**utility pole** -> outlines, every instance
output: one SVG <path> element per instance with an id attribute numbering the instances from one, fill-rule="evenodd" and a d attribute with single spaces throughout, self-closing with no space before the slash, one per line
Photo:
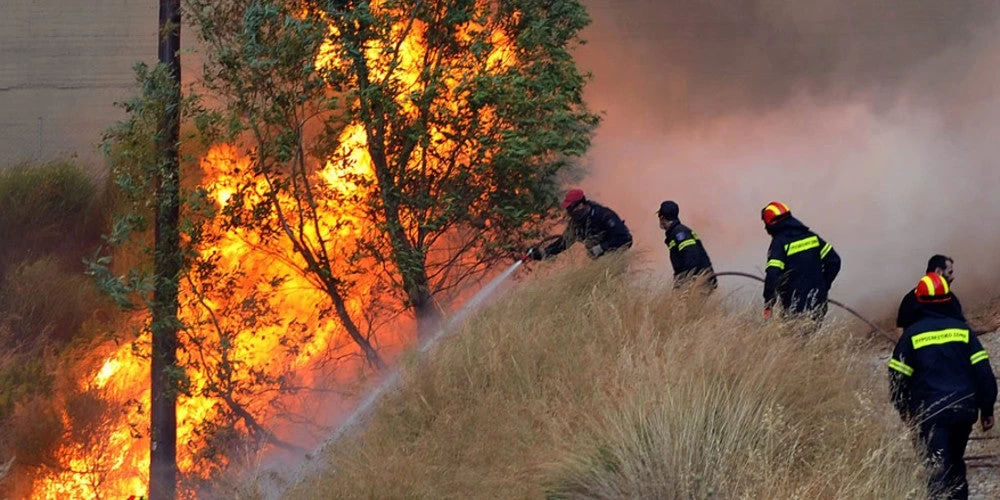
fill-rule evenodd
<path id="1" fill-rule="evenodd" d="M 159 17 L 158 60 L 170 70 L 171 80 L 157 136 L 159 163 L 155 179 L 154 271 L 155 277 L 152 308 L 151 416 L 150 483 L 150 500 L 172 500 L 176 498 L 178 473 L 176 456 L 178 379 L 180 372 L 177 366 L 178 328 L 178 285 L 182 262 L 179 241 L 179 161 L 178 154 L 181 70 L 179 57 L 181 21 L 180 0 L 160 0 Z"/>

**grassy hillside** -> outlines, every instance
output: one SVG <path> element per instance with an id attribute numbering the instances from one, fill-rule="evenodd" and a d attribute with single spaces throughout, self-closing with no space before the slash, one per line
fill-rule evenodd
<path id="1" fill-rule="evenodd" d="M 839 325 L 829 325 L 807 341 L 795 333 L 795 326 L 764 322 L 756 311 L 721 303 L 720 293 L 708 300 L 692 294 L 674 294 L 658 284 L 643 283 L 641 267 L 619 258 L 583 264 L 572 271 L 542 270 L 516 292 L 477 316 L 426 360 L 410 363 L 401 388 L 383 400 L 364 432 L 339 442 L 328 451 L 329 468 L 294 488 L 291 498 L 921 498 L 924 480 L 910 444 L 887 401 L 884 368 L 873 369 L 872 349 Z"/>

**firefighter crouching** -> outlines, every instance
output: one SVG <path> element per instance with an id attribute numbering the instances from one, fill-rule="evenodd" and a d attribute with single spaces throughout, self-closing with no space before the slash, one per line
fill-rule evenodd
<path id="1" fill-rule="evenodd" d="M 585 198 L 583 191 L 579 189 L 572 189 L 566 195 L 561 205 L 566 211 L 568 218 L 567 226 L 562 236 L 553 243 L 543 247 L 530 247 L 525 254 L 527 259 L 542 260 L 559 254 L 577 242 L 582 242 L 591 258 L 597 258 L 610 252 L 630 248 L 632 244 L 632 236 L 624 222 L 613 210 Z"/>
<path id="2" fill-rule="evenodd" d="M 679 217 L 679 206 L 674 202 L 669 200 L 662 202 L 656 213 L 658 217 L 660 226 L 665 232 L 665 238 L 664 242 L 668 248 L 670 260 L 674 273 L 674 289 L 679 288 L 703 276 L 708 290 L 714 290 L 717 286 L 717 279 L 714 275 L 711 261 L 701 240 L 695 232 L 680 222 Z"/>
<path id="3" fill-rule="evenodd" d="M 772 309 L 779 299 L 785 314 L 806 316 L 818 322 L 824 318 L 827 311 L 828 292 L 840 270 L 842 260 L 832 246 L 821 238 L 793 216 L 788 206 L 775 200 L 762 208 L 762 218 L 767 232 L 772 238 L 768 253 L 764 291 L 763 295 L 765 303 L 764 316 L 770 318 Z"/>
<path id="4" fill-rule="evenodd" d="M 941 275 L 931 272 L 922 278 L 914 290 L 917 300 L 916 321 L 906 328 L 898 342 L 889 361 L 891 396 L 895 408 L 906 423 L 918 426 L 920 442 L 933 469 L 928 491 L 933 498 L 968 499 L 968 487 L 964 454 L 973 425 L 979 419 L 985 432 L 994 426 L 993 408 L 997 397 L 996 380 L 985 350 L 962 317 L 954 302 L 948 282 Z"/>

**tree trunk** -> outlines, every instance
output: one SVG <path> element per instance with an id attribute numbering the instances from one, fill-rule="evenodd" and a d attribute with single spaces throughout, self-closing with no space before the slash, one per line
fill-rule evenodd
<path id="1" fill-rule="evenodd" d="M 368 92 L 372 87 L 367 58 L 362 48 L 365 44 L 368 25 L 364 20 L 359 20 L 358 25 L 341 26 L 341 34 L 351 55 L 361 94 L 370 93 L 360 97 L 361 116 L 366 136 L 368 150 L 382 202 L 382 214 L 385 218 L 391 249 L 391 259 L 400 271 L 403 286 L 417 321 L 417 339 L 420 344 L 431 338 L 438 329 L 441 315 L 430 289 L 426 268 L 426 254 L 408 239 L 400 214 L 399 189 L 386 152 L 386 112 L 383 105 L 387 97 L 375 92 Z M 353 3 L 348 0 L 339 0 L 332 3 L 336 10 L 353 10 Z M 406 159 L 397 159 L 404 169 Z"/>
<path id="2" fill-rule="evenodd" d="M 172 78 L 168 99 L 157 136 L 160 161 L 155 182 L 156 212 L 155 216 L 154 267 L 155 279 L 152 308 L 151 424 L 150 473 L 150 500 L 171 500 L 176 498 L 177 480 L 176 445 L 177 417 L 176 413 L 178 370 L 176 353 L 178 345 L 178 284 L 182 263 L 179 239 L 179 165 L 178 150 L 181 70 L 179 57 L 180 41 L 180 0 L 160 0 L 158 59 L 170 69 Z"/>
<path id="3" fill-rule="evenodd" d="M 429 340 L 440 330 L 442 317 L 433 296 L 425 286 L 422 290 L 412 294 L 408 294 L 414 311 L 417 324 L 417 340 L 421 345 Z"/>

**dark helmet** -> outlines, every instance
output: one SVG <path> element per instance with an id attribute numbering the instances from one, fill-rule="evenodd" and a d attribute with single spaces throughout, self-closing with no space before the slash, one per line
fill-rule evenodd
<path id="1" fill-rule="evenodd" d="M 659 208 L 656 213 L 659 217 L 664 217 L 670 220 L 677 220 L 679 213 L 679 207 L 677 203 L 673 201 L 669 200 L 661 203 Z"/>

